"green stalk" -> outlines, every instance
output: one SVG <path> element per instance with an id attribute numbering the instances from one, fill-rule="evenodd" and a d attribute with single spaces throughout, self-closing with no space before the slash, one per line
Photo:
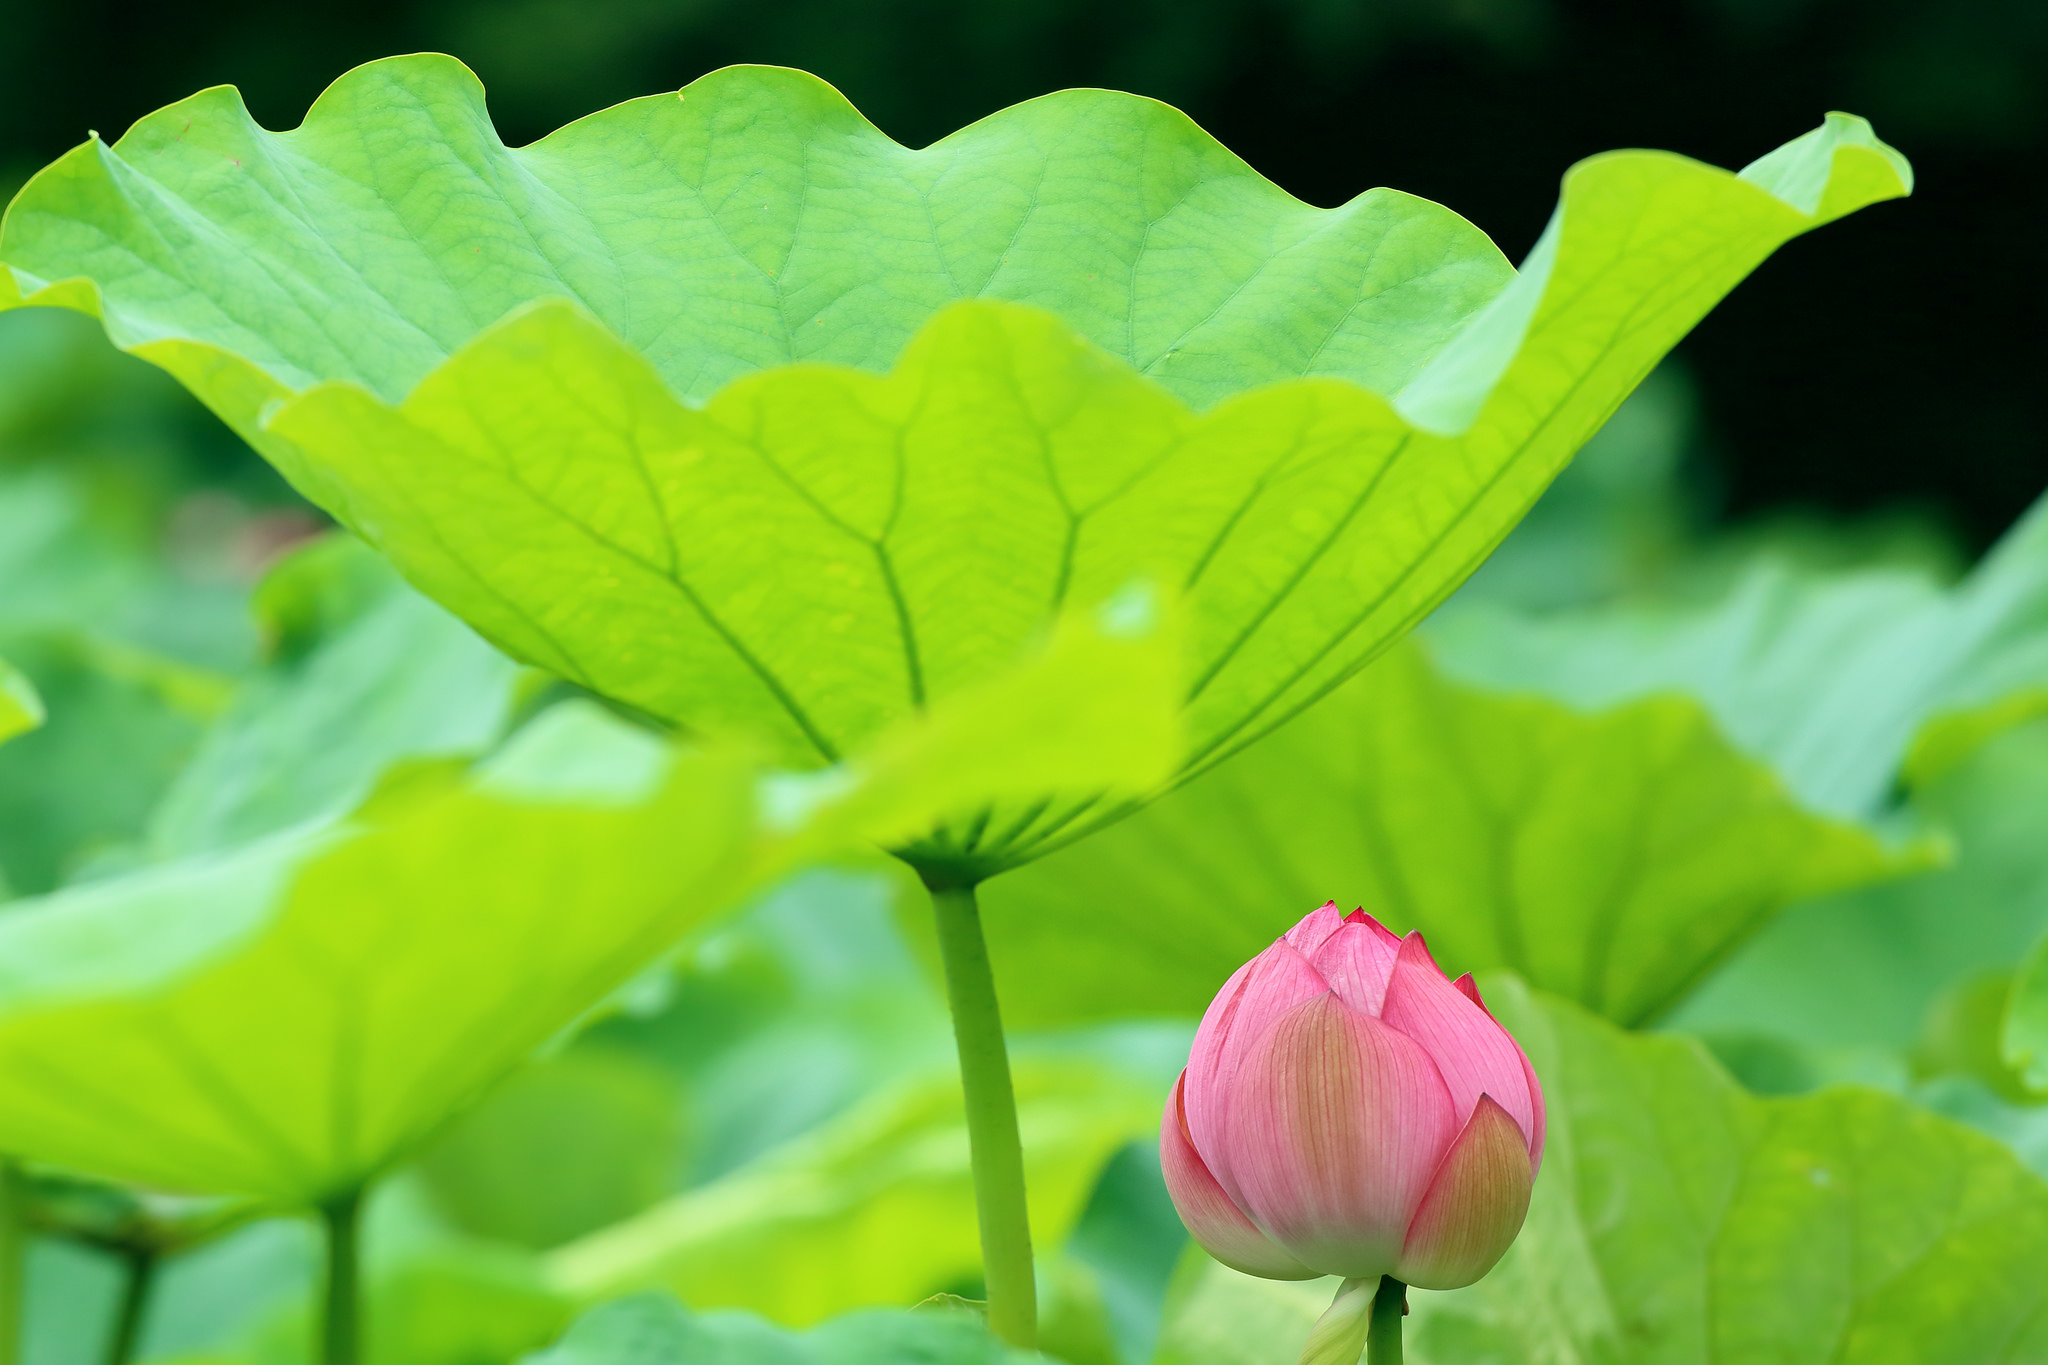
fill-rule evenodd
<path id="1" fill-rule="evenodd" d="M 361 1317 L 359 1263 L 360 1259 L 359 1236 L 363 1192 L 359 1187 L 333 1199 L 321 1208 L 327 1239 L 326 1271 L 321 1316 L 320 1365 L 358 1365 L 360 1355 Z"/>
<path id="2" fill-rule="evenodd" d="M 27 1182 L 21 1168 L 10 1158 L 0 1158 L 0 1365 L 19 1365 L 24 1326 L 23 1317 L 24 1302 L 23 1283 L 27 1245 L 29 1234 L 26 1219 Z"/>
<path id="3" fill-rule="evenodd" d="M 995 1335 L 1021 1349 L 1035 1349 L 1037 1338 L 1037 1305 L 1021 1146 L 1014 1093 L 994 983 L 973 886 L 930 886 L 964 1093 L 990 1324 Z"/>
<path id="4" fill-rule="evenodd" d="M 127 1278 L 117 1316 L 115 1330 L 111 1336 L 104 1357 L 106 1365 L 127 1365 L 136 1354 L 152 1293 L 157 1265 L 156 1253 L 139 1249 L 126 1258 Z"/>
<path id="5" fill-rule="evenodd" d="M 1374 1298 L 1366 1354 L 1367 1365 L 1402 1365 L 1403 1352 L 1402 1339 L 1403 1318 L 1406 1313 L 1406 1285 L 1390 1276 L 1382 1276 Z"/>

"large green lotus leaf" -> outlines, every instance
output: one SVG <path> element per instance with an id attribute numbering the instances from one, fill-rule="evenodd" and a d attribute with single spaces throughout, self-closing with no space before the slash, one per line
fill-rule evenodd
<path id="1" fill-rule="evenodd" d="M 1431 627 L 1432 638 L 1451 671 L 1498 686 L 1537 687 L 1584 705 L 1599 706 L 1646 693 L 1682 688 L 1700 697 L 1742 748 L 1770 760 L 1800 797 L 1822 810 L 1859 817 L 1883 806 L 1899 780 L 1930 781 L 1991 735 L 2048 708 L 2048 501 L 2043 501 L 2015 526 L 1961 584 L 1947 589 L 1921 573 L 1894 568 L 1819 575 L 1767 558 L 1753 566 L 1723 598 L 1705 605 L 1636 604 L 1535 617 L 1485 607 L 1448 613 Z"/>
<path id="2" fill-rule="evenodd" d="M 267 577 L 257 599 L 266 634 L 275 642 L 268 666 L 241 682 L 233 700 L 150 816 L 149 850 L 159 858 L 233 847 L 296 823 L 343 814 L 366 796 L 384 770 L 399 760 L 476 755 L 500 737 L 511 710 L 518 668 L 447 613 L 404 586 L 378 557 L 358 543 L 341 536 L 301 550 Z"/>
<path id="3" fill-rule="evenodd" d="M 1990 1140 L 1889 1096 L 1846 1088 L 1793 1099 L 1758 1099 L 1742 1090 L 1689 1040 L 1626 1034 L 1570 1005 L 1498 983 L 1488 999 L 1527 1049 L 1545 1085 L 1551 1133 L 1526 1226 L 1503 1262 L 1475 1287 L 1446 1294 L 1411 1293 L 1410 1353 L 1426 1365 L 1716 1361 L 1736 1365 L 1913 1361 L 2008 1362 L 2048 1360 L 2048 1186 Z M 1320 1306 L 1214 1266 L 1183 1284 L 1164 1339 L 1160 1365 L 1288 1365 Z"/>
<path id="4" fill-rule="evenodd" d="M 997 762 L 1005 711 L 986 702 L 1002 678 L 935 708 L 927 724 L 943 743 L 900 732 L 853 769 L 766 782 L 751 756 L 719 747 L 680 752 L 581 703 L 549 711 L 471 776 L 456 780 L 442 768 L 410 769 L 346 823 L 301 827 L 228 854 L 199 857 L 19 904 L 0 923 L 0 1150 L 145 1184 L 305 1202 L 351 1187 L 382 1168 L 536 1047 L 591 1009 L 694 926 L 793 864 L 1016 792 L 1020 777 Z M 1156 734 L 1177 690 L 1141 658 L 1171 641 L 1118 626 L 1116 635 L 1067 628 L 1019 670 L 1073 725 L 1043 729 L 1021 780 L 1039 788 L 1144 790 L 1170 772 L 1176 752 L 1105 743 L 1107 734 Z"/>
<path id="5" fill-rule="evenodd" d="M 649 1294 L 606 1305 L 581 1318 L 555 1347 L 525 1358 L 525 1365 L 670 1365 L 683 1360 L 695 1365 L 922 1365 L 1027 1365 L 1045 1358 L 1013 1351 L 991 1335 L 973 1314 L 956 1309 L 874 1310 L 849 1315 L 803 1333 L 792 1333 L 746 1313 L 718 1312 L 695 1316 L 672 1299 Z"/>
<path id="6" fill-rule="evenodd" d="M 0 743 L 40 726 L 45 717 L 41 699 L 28 679 L 4 659 L 0 659 Z"/>
<path id="7" fill-rule="evenodd" d="M 1916 855 L 1889 850 L 1867 831 L 1804 811 L 1766 768 L 1732 750 L 1699 706 L 1682 698 L 1651 699 L 1588 715 L 1536 696 L 1490 693 L 1446 681 L 1418 647 L 1397 648 L 1313 711 L 1116 827 L 987 884 L 982 899 L 1005 1012 L 1022 1023 L 1138 1013 L 1198 1014 L 1229 974 L 1320 902 L 1360 905 L 1398 929 L 1420 928 L 1452 971 L 1505 967 L 1627 1025 L 1653 1018 L 1790 902 L 1897 872 Z"/>
<path id="8" fill-rule="evenodd" d="M 813 77 L 744 67 L 592 116 L 517 152 L 496 140 L 473 77 L 447 58 L 378 62 L 342 78 L 291 134 L 258 130 L 229 89 L 211 90 L 144 120 L 112 148 L 89 142 L 37 177 L 11 207 L 0 252 L 28 300 L 99 310 L 115 340 L 175 372 L 309 493 L 507 651 L 668 720 L 776 735 L 786 757 L 831 761 L 888 721 L 1001 665 L 1066 601 L 1098 602 L 1141 572 L 1187 594 L 1194 645 L 1191 767 L 1212 761 L 1321 695 L 1436 604 L 1485 554 L 1657 358 L 1772 249 L 1793 235 L 1908 186 L 1904 162 L 1846 115 L 1735 175 L 1662 153 L 1617 153 L 1573 169 L 1551 227 L 1519 276 L 1471 226 L 1439 207 L 1381 189 L 1333 211 L 1299 205 L 1164 105 L 1104 92 L 1065 92 L 996 115 L 921 152 L 897 147 Z M 1072 812 L 1053 808 L 950 841 L 982 873 L 1021 859 Z"/>
<path id="9" fill-rule="evenodd" d="M 775 1153 L 550 1255 L 554 1284 L 589 1303 L 648 1288 L 667 1288 L 697 1307 L 743 1307 L 796 1327 L 809 1325 L 854 1308 L 910 1303 L 977 1277 L 981 1262 L 967 1131 L 957 1078 L 950 1073 L 900 1083 Z M 1057 1247 L 1073 1227 L 1110 1156 L 1135 1136 L 1156 1130 L 1160 1098 L 1157 1087 L 1089 1062 L 1025 1059 L 1015 1072 L 1032 1228 L 1042 1246 Z"/>

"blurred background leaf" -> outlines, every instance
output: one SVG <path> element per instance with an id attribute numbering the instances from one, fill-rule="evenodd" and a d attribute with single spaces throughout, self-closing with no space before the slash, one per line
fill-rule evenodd
<path id="1" fill-rule="evenodd" d="M 1639 701 L 1588 716 L 1539 697 L 1490 694 L 1446 681 L 1418 646 L 1402 646 L 1277 734 L 1110 830 L 992 882 L 983 893 L 992 955 L 1005 1004 L 1019 1021 L 1044 1023 L 1130 1012 L 1197 1015 L 1223 979 L 1318 903 L 1361 906 L 1399 932 L 1421 928 L 1449 972 L 1505 967 L 1628 1025 L 1658 1016 L 1789 903 L 1926 865 L 1928 850 L 1888 850 L 1871 831 L 1802 810 L 1767 768 L 1734 752 L 1698 705 L 1676 696 Z"/>
<path id="2" fill-rule="evenodd" d="M 682 1360 L 714 1365 L 887 1365 L 910 1361 L 939 1365 L 1016 1365 L 1039 1358 L 1010 1350 L 994 1339 L 971 1311 L 936 1306 L 912 1312 L 873 1311 L 841 1319 L 806 1333 L 790 1333 L 758 1319 L 732 1313 L 692 1314 L 673 1300 L 650 1295 L 618 1302 L 589 1314 L 554 1348 L 533 1358 L 534 1365 L 661 1365 Z"/>
<path id="3" fill-rule="evenodd" d="M 4 660 L 0 660 L 0 744 L 42 724 L 46 714 L 39 695 L 26 677 Z"/>

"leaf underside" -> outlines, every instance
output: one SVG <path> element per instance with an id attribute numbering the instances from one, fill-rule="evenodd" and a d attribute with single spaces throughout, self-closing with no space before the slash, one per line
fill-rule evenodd
<path id="1" fill-rule="evenodd" d="M 292 1208 L 356 1187 L 412 1149 L 452 1113 L 745 893 L 801 864 L 1029 790 L 1138 790 L 1159 783 L 1172 762 L 1170 639 L 1158 629 L 1105 634 L 1086 619 L 1062 624 L 1048 650 L 877 743 L 845 772 L 768 777 L 754 755 L 736 745 L 679 751 L 581 701 L 551 708 L 466 776 L 445 765 L 400 769 L 347 821 L 297 826 L 259 841 L 9 904 L 0 931 L 0 1152 L 161 1189 L 249 1194 Z M 1002 688 L 1024 686 L 1051 708 L 1028 753 L 1012 744 Z"/>
<path id="2" fill-rule="evenodd" d="M 412 56 L 350 72 L 292 133 L 262 132 L 229 89 L 210 90 L 143 120 L 112 148 L 89 142 L 37 177 L 9 210 L 0 291 L 99 312 L 116 341 L 174 372 L 313 498 L 390 555 L 408 577 L 510 652 L 678 725 L 772 735 L 788 760 L 830 762 L 890 721 L 999 667 L 1069 602 L 1088 605 L 1143 577 L 1186 598 L 1193 658 L 1187 772 L 1213 763 L 1316 699 L 1420 619 L 1476 565 L 1655 361 L 1725 292 L 1786 238 L 1909 186 L 1904 163 L 1846 115 L 1737 176 L 1663 153 L 1612 153 L 1573 169 L 1551 230 L 1518 277 L 1481 233 L 1439 206 L 1381 189 L 1328 211 L 1295 202 L 1167 106 L 1110 92 L 1065 92 L 1007 110 L 919 152 L 894 145 L 814 77 L 741 67 L 588 117 L 523 150 L 498 142 L 472 75 L 448 58 Z M 1108 815 L 1045 803 L 1000 814 L 956 840 L 965 855 L 992 829 L 1009 841 L 981 870 L 1005 866 Z"/>

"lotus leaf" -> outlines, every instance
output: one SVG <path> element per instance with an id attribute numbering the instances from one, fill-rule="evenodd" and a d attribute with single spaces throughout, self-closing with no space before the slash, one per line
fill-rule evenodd
<path id="1" fill-rule="evenodd" d="M 1164 779 L 1178 757 L 1160 717 L 1171 717 L 1178 677 L 1144 661 L 1172 640 L 1122 623 L 1106 634 L 1082 623 L 1058 630 L 1047 651 L 881 741 L 855 769 L 767 783 L 744 751 L 717 747 L 679 751 L 580 702 L 548 711 L 469 777 L 438 767 L 404 769 L 347 822 L 301 826 L 232 852 L 197 857 L 17 904 L 0 923 L 0 1150 L 156 1187 L 247 1193 L 292 1206 L 341 1194 L 387 1166 L 487 1085 L 739 895 L 800 861 L 1020 790 L 1142 790 Z M 1021 771 L 1000 762 L 1005 691 L 1023 680 L 1067 725 L 1042 729 Z"/>
<path id="2" fill-rule="evenodd" d="M 1326 211 L 1295 202 L 1165 105 L 1100 91 L 1066 91 L 999 113 L 921 151 L 895 145 L 814 77 L 744 66 L 593 115 L 521 150 L 496 138 L 474 77 L 448 58 L 376 62 L 341 78 L 290 133 L 258 129 L 230 88 L 211 89 L 144 119 L 113 146 L 85 143 L 25 187 L 0 234 L 4 294 L 98 312 L 115 341 L 175 373 L 315 500 L 391 556 L 407 576 L 511 653 L 669 721 L 773 736 L 784 759 L 831 763 L 895 718 L 999 668 L 1066 602 L 1096 603 L 1143 574 L 1187 597 L 1193 656 L 1188 771 L 1211 764 L 1314 701 L 1425 614 L 1476 565 L 1619 400 L 1712 304 L 1785 239 L 1910 186 L 1905 162 L 1845 115 L 1733 175 L 1667 153 L 1617 152 L 1574 167 L 1550 227 L 1518 275 L 1479 231 L 1440 207 L 1384 189 Z M 1036 802 L 940 837 L 940 854 L 980 877 L 1113 813 Z"/>
<path id="3" fill-rule="evenodd" d="M 1362 906 L 1395 928 L 1425 930 L 1435 953 L 1453 971 L 1503 967 L 1631 1026 L 1658 1015 L 1792 901 L 1895 874 L 1925 859 L 1919 850 L 1890 850 L 1867 830 L 1803 810 L 1766 767 L 1734 751 L 1698 704 L 1676 696 L 1639 701 L 1589 716 L 1539 696 L 1492 693 L 1445 680 L 1418 646 L 1396 648 L 1315 710 L 1114 828 L 988 883 L 982 897 L 1005 1009 L 1020 1021 L 1050 1023 L 1119 1012 L 1197 1015 L 1234 969 L 1323 900 Z"/>

